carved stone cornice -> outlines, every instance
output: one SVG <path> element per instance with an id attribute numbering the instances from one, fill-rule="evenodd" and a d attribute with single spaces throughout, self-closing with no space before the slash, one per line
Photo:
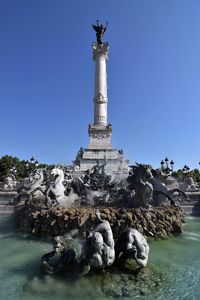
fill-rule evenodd
<path id="1" fill-rule="evenodd" d="M 93 52 L 93 60 L 96 61 L 96 60 L 100 55 L 104 55 L 106 60 L 108 60 L 109 46 L 109 44 L 107 43 L 103 43 L 100 45 L 96 44 L 98 43 L 94 43 L 92 44 Z"/>

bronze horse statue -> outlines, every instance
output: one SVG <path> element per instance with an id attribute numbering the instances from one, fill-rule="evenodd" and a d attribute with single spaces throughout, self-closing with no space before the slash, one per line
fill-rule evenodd
<path id="1" fill-rule="evenodd" d="M 127 180 L 129 184 L 128 189 L 135 192 L 133 199 L 133 206 L 136 207 L 140 207 L 140 206 L 148 208 L 149 205 L 161 205 L 167 198 L 172 206 L 177 206 L 173 197 L 175 193 L 177 193 L 182 196 L 183 196 L 188 200 L 187 195 L 177 186 L 171 189 L 166 183 L 166 176 L 159 170 L 153 169 L 150 165 L 144 164 L 140 164 L 136 163 L 136 165 L 131 166 L 131 169 L 129 173 Z"/>

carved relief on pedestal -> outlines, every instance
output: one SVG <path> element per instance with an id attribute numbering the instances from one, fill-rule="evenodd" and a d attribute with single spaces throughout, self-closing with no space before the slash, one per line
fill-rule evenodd
<path id="1" fill-rule="evenodd" d="M 107 139 L 107 138 L 111 137 L 111 132 L 109 131 L 104 132 L 106 131 L 98 131 L 100 130 L 96 131 L 90 132 L 90 137 L 98 139 Z"/>

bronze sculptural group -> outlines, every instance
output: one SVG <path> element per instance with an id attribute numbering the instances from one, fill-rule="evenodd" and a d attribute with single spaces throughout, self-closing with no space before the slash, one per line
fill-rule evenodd
<path id="1" fill-rule="evenodd" d="M 39 168 L 31 178 L 24 180 L 18 187 L 18 193 L 16 199 L 17 202 L 24 200 L 26 204 L 38 207 L 61 207 L 98 206 L 123 207 L 132 208 L 141 207 L 148 208 L 151 206 L 159 206 L 169 201 L 172 206 L 176 206 L 176 198 L 180 201 L 182 196 L 185 200 L 189 200 L 187 195 L 181 189 L 178 184 L 174 184 L 173 187 L 169 186 L 165 175 L 158 169 L 153 169 L 150 165 L 138 164 L 131 166 L 128 177 L 124 178 L 119 181 L 114 175 L 107 175 L 104 170 L 106 162 L 101 165 L 97 161 L 97 165 L 80 176 L 75 176 L 59 166 L 55 167 L 51 170 L 40 170 Z"/>
<path id="2" fill-rule="evenodd" d="M 176 193 L 183 197 L 189 201 L 188 196 L 179 188 L 178 184 L 172 188 L 167 185 L 166 178 L 169 177 L 163 174 L 161 170 L 157 169 L 153 169 L 150 165 L 140 164 L 136 163 L 136 165 L 131 166 L 131 169 L 129 173 L 127 180 L 129 184 L 128 189 L 134 191 L 134 195 L 132 198 L 132 203 L 133 207 L 143 207 L 147 208 L 150 206 L 157 206 L 161 205 L 165 203 L 169 200 L 172 206 L 176 206 L 176 197 L 177 199 Z M 179 202 L 182 199 L 178 198 Z"/>
<path id="3" fill-rule="evenodd" d="M 91 268 L 96 269 L 103 269 L 112 266 L 115 260 L 127 258 L 135 260 L 139 267 L 143 268 L 147 266 L 149 251 L 149 246 L 144 236 L 135 229 L 131 228 L 120 234 L 116 242 L 114 240 L 112 230 L 108 221 L 101 218 L 100 212 L 97 209 L 96 214 L 96 219 L 93 225 L 93 228 L 86 238 L 82 243 L 82 247 L 81 252 L 78 257 L 76 249 L 68 248 L 67 238 L 58 236 L 54 238 L 54 250 L 43 255 L 41 259 L 41 266 L 44 273 L 49 274 L 54 274 L 64 270 L 68 272 L 74 272 L 74 269 L 78 270 L 77 276 L 82 276 L 87 274 Z M 60 256 L 56 264 L 52 265 L 50 261 L 53 256 Z"/>

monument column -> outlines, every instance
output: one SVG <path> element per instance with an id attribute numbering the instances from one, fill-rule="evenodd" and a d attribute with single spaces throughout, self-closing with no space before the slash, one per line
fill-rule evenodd
<path id="1" fill-rule="evenodd" d="M 92 43 L 93 53 L 93 59 L 95 62 L 95 78 L 94 99 L 93 98 L 94 105 L 94 121 L 93 125 L 89 125 L 89 135 L 90 139 L 88 149 L 112 149 L 111 139 L 112 133 L 112 128 L 111 124 L 107 124 L 107 101 L 108 103 L 107 94 L 107 80 L 106 63 L 108 59 L 109 45 L 108 43 L 100 43 Z"/>
<path id="2" fill-rule="evenodd" d="M 104 169 L 107 174 L 113 174 L 118 172 L 128 174 L 128 162 L 124 160 L 122 150 L 113 149 L 111 141 L 112 135 L 112 125 L 108 123 L 107 116 L 108 118 L 107 107 L 108 100 L 107 95 L 107 77 L 106 66 L 108 58 L 109 46 L 108 42 L 103 42 L 103 37 L 108 25 L 107 21 L 105 26 L 99 23 L 97 19 L 96 24 L 92 26 L 96 33 L 96 42 L 93 42 L 92 46 L 93 52 L 93 59 L 95 63 L 95 73 L 94 96 L 93 100 L 94 104 L 94 119 L 93 124 L 89 124 L 88 130 L 89 136 L 89 143 L 88 148 L 84 149 L 81 147 L 74 162 L 74 166 L 77 168 L 78 172 L 80 172 L 93 169 L 95 165 L 100 164 Z"/>
<path id="3" fill-rule="evenodd" d="M 108 59 L 108 55 L 109 47 L 108 43 L 96 44 L 98 43 L 93 43 L 92 48 L 93 46 L 93 59 L 95 62 L 95 81 L 94 102 L 94 125 L 107 125 L 107 101 L 108 103 L 107 94 L 107 79 L 106 66 L 106 62 Z"/>

